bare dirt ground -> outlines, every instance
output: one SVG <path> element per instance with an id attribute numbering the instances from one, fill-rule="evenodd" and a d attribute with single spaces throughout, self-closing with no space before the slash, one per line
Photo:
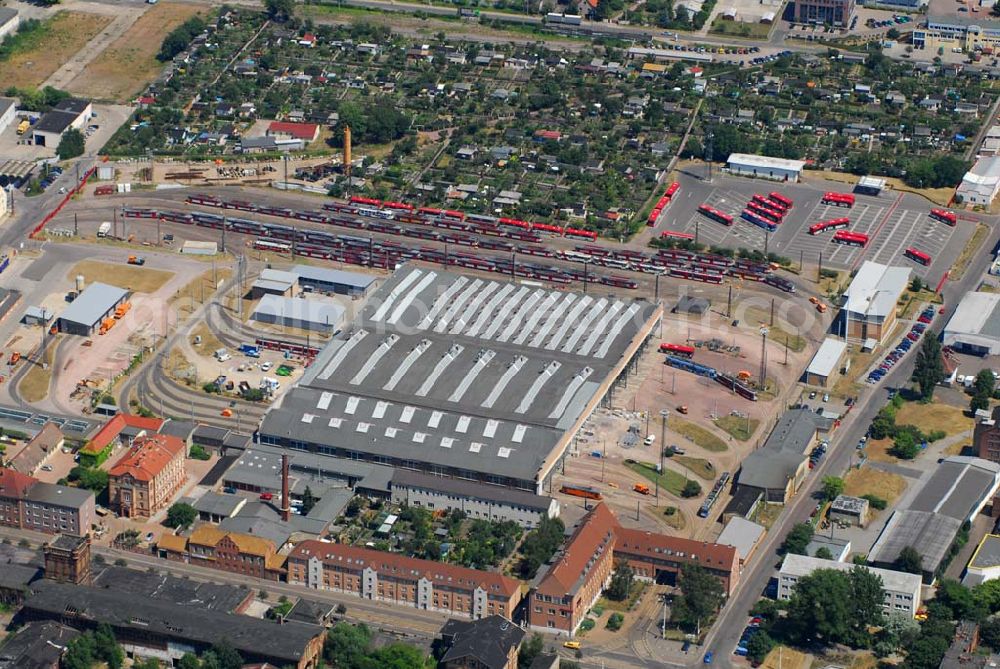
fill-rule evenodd
<path id="1" fill-rule="evenodd" d="M 125 102 L 130 100 L 158 75 L 164 65 L 156 59 L 163 37 L 193 15 L 204 12 L 206 8 L 191 4 L 171 2 L 160 2 L 144 13 L 140 13 L 131 17 L 114 36 L 114 41 L 109 40 L 103 45 L 103 51 L 83 67 L 69 85 L 71 92 L 98 99 Z"/>
<path id="2" fill-rule="evenodd" d="M 577 441 L 575 454 L 566 461 L 565 475 L 556 475 L 552 491 L 567 508 L 582 507 L 582 500 L 557 492 L 565 481 L 598 488 L 624 524 L 648 527 L 652 522 L 661 524 L 673 534 L 703 539 L 714 530 L 715 519 L 727 502 L 725 496 L 717 502 L 709 519 L 699 519 L 696 514 L 713 482 L 704 480 L 697 471 L 685 467 L 683 461 L 664 459 L 665 468 L 702 484 L 702 495 L 685 500 L 661 489 L 658 501 L 652 484 L 648 496 L 633 490 L 635 483 L 650 483 L 623 465 L 626 459 L 657 464 L 662 446 L 676 445 L 684 449 L 687 455 L 710 462 L 715 472 L 735 472 L 741 460 L 763 439 L 783 405 L 780 399 L 752 402 L 730 393 L 714 381 L 663 365 L 664 356 L 658 352 L 658 342 L 689 343 L 718 337 L 726 346 L 739 347 L 738 353 L 697 350 L 694 360 L 732 374 L 748 369 L 756 378 L 760 367 L 761 337 L 756 328 L 720 323 L 718 317 L 695 322 L 667 313 L 662 332 L 639 360 L 638 368 L 625 387 L 615 390 L 610 408 L 598 410 L 588 422 Z M 767 348 L 769 378 L 778 395 L 793 389 L 798 374 L 816 346 L 811 335 L 803 352 L 789 352 L 788 365 L 784 365 L 784 346 L 769 340 Z M 713 424 L 712 417 L 728 415 L 734 412 L 760 419 L 760 426 L 750 440 L 739 442 Z M 701 426 L 724 441 L 729 447 L 723 452 L 712 452 L 683 437 L 670 427 L 670 421 L 681 419 Z M 638 427 L 640 443 L 626 448 L 621 442 L 632 424 Z M 678 507 L 683 517 L 682 526 L 663 515 L 667 507 Z M 660 410 L 670 411 L 663 438 Z M 681 417 L 676 409 L 683 403 L 689 412 Z M 641 443 L 648 434 L 655 438 L 652 446 Z"/>
<path id="3" fill-rule="evenodd" d="M 112 17 L 75 11 L 60 11 L 53 16 L 47 35 L 32 48 L 16 54 L 0 66 L 0 90 L 12 86 L 23 88 L 34 88 L 38 87 L 112 22 Z"/>

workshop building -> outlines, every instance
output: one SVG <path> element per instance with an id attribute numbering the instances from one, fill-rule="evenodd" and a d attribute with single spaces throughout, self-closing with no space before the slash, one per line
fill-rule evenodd
<path id="1" fill-rule="evenodd" d="M 729 171 L 735 175 L 755 177 L 785 182 L 798 182 L 805 165 L 805 161 L 790 160 L 766 156 L 734 153 L 729 156 L 727 160 Z"/>
<path id="2" fill-rule="evenodd" d="M 306 265 L 297 265 L 292 268 L 291 272 L 297 276 L 299 285 L 302 289 L 309 291 L 350 295 L 354 297 L 364 297 L 376 282 L 375 277 L 359 273 Z"/>
<path id="3" fill-rule="evenodd" d="M 251 287 L 251 299 L 260 299 L 266 295 L 273 295 L 286 297 L 290 297 L 297 282 L 297 276 L 290 272 L 266 268 L 253 283 Z"/>
<path id="4" fill-rule="evenodd" d="M 331 334 L 341 328 L 345 311 L 340 305 L 318 299 L 307 299 L 286 297 L 268 294 L 262 297 L 251 316 L 252 321 L 285 327 L 292 327 L 327 334 Z"/>
<path id="5" fill-rule="evenodd" d="M 57 103 L 51 111 L 46 112 L 32 128 L 32 140 L 35 145 L 48 147 L 54 150 L 58 145 L 63 134 L 70 129 L 82 130 L 93 115 L 93 109 L 90 101 L 74 98 L 70 98 Z"/>
<path id="6" fill-rule="evenodd" d="M 872 339 L 881 342 L 890 334 L 896 320 L 897 302 L 909 285 L 910 269 L 905 267 L 894 267 L 865 260 L 858 270 L 844 295 L 844 301 L 835 329 L 846 341 L 861 341 Z"/>
<path id="7" fill-rule="evenodd" d="M 944 330 L 941 344 L 951 347 L 958 352 L 981 356 L 1000 355 L 1000 293 L 971 292 L 964 295 Z"/>
<path id="8" fill-rule="evenodd" d="M 832 378 L 841 370 L 847 351 L 847 343 L 837 339 L 827 337 L 814 356 L 805 372 L 803 380 L 806 384 L 827 387 Z"/>
<path id="9" fill-rule="evenodd" d="M 59 332 L 89 337 L 96 333 L 105 319 L 112 317 L 117 307 L 128 300 L 129 291 L 118 287 L 98 282 L 88 285 L 62 313 L 57 320 L 56 325 Z"/>

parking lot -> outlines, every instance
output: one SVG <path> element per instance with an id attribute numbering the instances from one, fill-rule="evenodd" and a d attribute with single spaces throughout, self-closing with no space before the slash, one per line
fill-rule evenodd
<path id="1" fill-rule="evenodd" d="M 974 231 L 975 223 L 960 219 L 956 228 L 930 218 L 929 212 L 933 205 L 917 195 L 885 191 L 879 196 L 856 195 L 856 203 L 850 208 L 821 203 L 824 191 L 851 192 L 847 184 L 822 182 L 799 184 L 778 183 L 730 176 L 716 176 L 710 184 L 691 175 L 682 175 L 680 194 L 665 212 L 658 227 L 696 235 L 701 243 L 737 248 L 764 250 L 766 234 L 768 251 L 790 258 L 793 263 L 817 264 L 822 258 L 822 266 L 839 269 L 854 269 L 864 260 L 911 267 L 915 274 L 935 284 L 958 255 Z M 766 194 L 776 190 L 792 199 L 795 203 L 777 230 L 771 233 L 740 219 L 740 214 L 754 193 Z M 867 234 L 871 238 L 865 249 L 832 242 L 833 231 L 810 235 L 807 228 L 814 223 L 841 217 L 850 218 L 849 231 Z M 735 223 L 729 227 L 698 214 L 697 207 L 703 203 L 732 216 Z M 904 256 L 904 251 L 911 246 L 933 258 L 930 266 L 924 266 Z"/>

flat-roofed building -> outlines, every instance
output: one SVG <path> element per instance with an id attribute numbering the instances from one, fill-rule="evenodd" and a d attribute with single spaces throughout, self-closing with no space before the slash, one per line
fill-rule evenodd
<path id="1" fill-rule="evenodd" d="M 993 156 L 979 158 L 973 166 L 964 176 L 956 191 L 956 199 L 963 203 L 989 207 L 1000 192 L 1000 157 Z"/>
<path id="2" fill-rule="evenodd" d="M 895 323 L 898 300 L 908 287 L 911 273 L 909 268 L 889 266 L 866 260 L 862 264 L 844 295 L 844 300 L 836 328 L 843 339 L 850 341 L 861 341 L 872 339 L 881 342 L 890 334 Z"/>
<path id="3" fill-rule="evenodd" d="M 391 553 L 353 546 L 309 540 L 300 543 L 289 553 L 287 561 L 288 582 L 293 585 L 350 593 L 369 600 L 444 612 L 475 619 L 497 614 L 511 619 L 521 599 L 521 585 L 519 581 L 497 573 L 476 570 L 450 564 L 413 558 L 397 553 Z"/>
<path id="4" fill-rule="evenodd" d="M 921 579 L 919 575 L 879 568 L 861 567 L 870 571 L 881 578 L 884 595 L 883 609 L 886 614 L 899 613 L 915 617 L 921 602 Z M 827 569 L 845 572 L 855 569 L 856 565 L 830 560 L 793 554 L 787 554 L 783 560 L 778 577 L 778 599 L 788 601 L 792 596 L 796 583 L 802 578 L 820 569 Z"/>
<path id="5" fill-rule="evenodd" d="M 855 0 L 795 0 L 793 14 L 796 22 L 820 25 L 827 24 L 838 26 L 847 26 L 851 21 L 855 7 Z"/>
<path id="6" fill-rule="evenodd" d="M 290 272 L 266 268 L 252 284 L 250 293 L 251 299 L 257 300 L 267 295 L 290 297 L 297 282 L 297 276 Z"/>
<path id="7" fill-rule="evenodd" d="M 845 495 L 840 495 L 832 502 L 828 512 L 828 516 L 830 520 L 858 526 L 863 528 L 867 523 L 867 519 L 869 507 L 869 501 L 866 499 Z"/>
<path id="8" fill-rule="evenodd" d="M 728 168 L 732 174 L 761 178 L 778 181 L 797 182 L 806 163 L 802 161 L 785 159 L 768 156 L 735 153 L 729 155 L 727 162 Z M 814 0 L 818 2 L 843 2 L 846 0 Z"/>
<path id="9" fill-rule="evenodd" d="M 343 294 L 360 297 L 364 297 L 376 282 L 376 277 L 365 274 L 308 265 L 297 265 L 292 268 L 291 272 L 297 275 L 299 286 L 305 289 L 320 292 Z"/>
<path id="10" fill-rule="evenodd" d="M 741 565 L 746 563 L 754 553 L 766 531 L 764 527 L 739 516 L 733 516 L 727 522 L 715 543 L 724 546 L 731 546 L 736 549 Z"/>
<path id="11" fill-rule="evenodd" d="M 0 41 L 2 41 L 5 37 L 14 33 L 18 28 L 20 24 L 19 12 L 15 9 L 6 7 L 0 7 Z"/>
<path id="12" fill-rule="evenodd" d="M 312 299 L 293 298 L 265 293 L 251 315 L 253 321 L 286 327 L 290 327 L 329 334 L 341 328 L 345 310 L 337 303 L 321 301 L 326 298 Z"/>
<path id="13" fill-rule="evenodd" d="M 971 588 L 990 580 L 1000 578 L 1000 535 L 990 533 L 984 536 L 968 563 L 962 579 L 963 584 Z"/>
<path id="14" fill-rule="evenodd" d="M 981 356 L 1000 355 L 1000 293 L 971 292 L 964 295 L 954 313 L 943 331 L 942 344 L 951 347 L 958 352 Z"/>

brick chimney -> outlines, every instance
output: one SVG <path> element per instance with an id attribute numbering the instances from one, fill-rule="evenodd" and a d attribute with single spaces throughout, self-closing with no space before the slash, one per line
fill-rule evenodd
<path id="1" fill-rule="evenodd" d="M 288 522 L 290 518 L 289 474 L 289 456 L 286 454 L 282 454 L 281 469 L 281 504 L 280 509 L 282 520 Z"/>

